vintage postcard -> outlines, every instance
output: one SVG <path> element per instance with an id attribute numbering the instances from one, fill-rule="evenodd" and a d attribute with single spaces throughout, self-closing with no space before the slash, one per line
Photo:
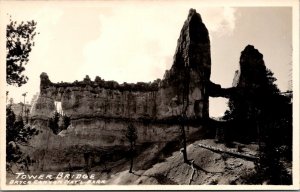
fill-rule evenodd
<path id="1" fill-rule="evenodd" d="M 198 1 L 194 0 L 122 1 L 99 0 L 91 1 L 16 1 L 0 0 L 1 13 L 1 101 L 1 190 L 55 189 L 78 190 L 86 189 L 101 190 L 187 190 L 230 189 L 234 190 L 299 189 L 299 0 L 251 1 Z"/>

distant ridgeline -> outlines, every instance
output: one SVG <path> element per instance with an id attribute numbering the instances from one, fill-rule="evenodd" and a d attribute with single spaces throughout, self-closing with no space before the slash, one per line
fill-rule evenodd
<path id="1" fill-rule="evenodd" d="M 225 97 L 230 98 L 237 90 L 247 84 L 246 78 L 255 78 L 255 73 L 250 77 L 243 73 L 245 66 L 253 67 L 260 66 L 265 67 L 262 55 L 252 46 L 248 45 L 242 53 L 240 62 L 241 68 L 238 80 L 243 82 L 237 83 L 236 87 L 224 89 L 210 81 L 211 67 L 210 41 L 208 31 L 196 10 L 191 9 L 180 33 L 171 69 L 166 71 L 162 80 L 158 79 L 150 83 L 120 84 L 114 81 L 105 81 L 98 77 L 92 82 L 88 76 L 82 81 L 76 81 L 72 83 L 52 83 L 46 73 L 41 73 L 40 94 L 32 107 L 31 118 L 31 124 L 42 130 L 42 133 L 32 140 L 32 144 L 36 149 L 33 155 L 48 162 L 40 165 L 42 169 L 54 169 L 61 166 L 67 166 L 71 161 L 71 165 L 79 165 L 84 162 L 83 153 L 102 150 L 117 149 L 130 145 L 126 139 L 125 134 L 128 123 L 132 122 L 137 129 L 137 144 L 156 142 L 169 142 L 175 140 L 180 134 L 178 117 L 182 115 L 185 103 L 188 103 L 185 111 L 188 120 L 193 121 L 187 130 L 187 138 L 196 133 L 201 132 L 205 127 L 202 122 L 209 119 L 209 97 Z M 61 108 L 64 114 L 70 117 L 70 126 L 57 135 L 53 134 L 47 126 L 48 119 L 52 117 L 56 109 L 55 102 L 61 102 Z M 67 152 L 78 155 L 60 155 Z M 47 151 L 41 155 L 40 151 Z M 184 94 L 188 92 L 188 98 Z"/>

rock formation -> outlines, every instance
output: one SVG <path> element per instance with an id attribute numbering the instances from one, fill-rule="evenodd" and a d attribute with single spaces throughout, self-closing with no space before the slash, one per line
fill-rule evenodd
<path id="1" fill-rule="evenodd" d="M 216 97 L 225 97 L 230 99 L 234 97 L 238 97 L 242 94 L 244 94 L 248 91 L 256 91 L 256 88 L 267 85 L 268 83 L 267 77 L 266 73 L 267 69 L 264 63 L 263 56 L 257 49 L 255 49 L 253 45 L 247 45 L 241 53 L 240 60 L 240 70 L 237 70 L 233 79 L 232 88 L 221 88 L 221 86 L 210 81 L 207 85 L 209 96 Z"/>
<path id="2" fill-rule="evenodd" d="M 229 100 L 229 109 L 228 118 L 234 121 L 230 128 L 232 130 L 231 137 L 239 138 L 240 140 L 247 141 L 254 140 L 263 129 L 262 125 L 259 126 L 260 131 L 258 131 L 257 124 L 258 121 L 264 122 L 265 127 L 267 123 L 267 119 L 271 119 L 276 116 L 279 117 L 276 113 L 277 113 L 273 106 L 275 102 L 277 107 L 281 105 L 283 101 L 279 95 L 279 90 L 274 83 L 274 79 L 271 72 L 266 67 L 263 59 L 263 55 L 252 45 L 247 45 L 241 53 L 240 60 L 240 70 L 236 72 L 233 84 L 236 86 L 232 88 Z M 272 120 L 273 124 L 276 120 Z"/>
<path id="3" fill-rule="evenodd" d="M 165 74 L 162 80 L 156 80 L 151 83 L 119 84 L 113 81 L 104 81 L 100 77 L 96 77 L 95 81 L 91 81 L 88 76 L 82 81 L 77 81 L 73 83 L 52 83 L 46 73 L 41 73 L 40 94 L 32 108 L 31 123 L 42 130 L 40 135 L 32 140 L 33 146 L 38 146 L 35 153 L 42 161 L 47 160 L 48 164 L 54 163 L 58 160 L 53 158 L 58 156 L 67 158 L 59 162 L 82 162 L 82 154 L 88 151 L 94 151 L 117 150 L 129 144 L 125 137 L 125 132 L 129 122 L 133 123 L 137 128 L 138 139 L 137 144 L 172 141 L 178 137 L 180 133 L 178 118 L 182 113 L 184 102 L 188 101 L 186 116 L 190 119 L 194 119 L 194 124 L 187 130 L 187 135 L 193 134 L 202 128 L 200 120 L 209 118 L 208 107 L 208 92 L 205 85 L 209 82 L 211 68 L 210 45 L 208 31 L 202 21 L 201 17 L 195 10 L 191 9 L 180 33 L 172 67 Z M 47 122 L 55 110 L 55 101 L 61 102 L 63 113 L 71 118 L 71 123 L 67 130 L 63 131 L 55 136 L 47 126 Z M 184 90 L 188 92 L 188 99 L 183 96 Z M 65 152 L 74 154 L 68 159 Z M 40 165 L 44 170 L 46 166 Z M 40 155 L 42 150 L 44 155 Z"/>
<path id="4" fill-rule="evenodd" d="M 138 119 L 141 118 L 162 119 L 168 117 L 175 116 L 180 114 L 179 108 L 182 103 L 182 91 L 185 86 L 185 79 L 189 79 L 189 103 L 188 117 L 208 117 L 208 95 L 204 85 L 209 81 L 211 61 L 210 60 L 210 44 L 207 30 L 201 19 L 200 15 L 193 9 L 191 9 L 182 29 L 179 38 L 173 64 L 170 70 L 165 73 L 163 81 L 157 80 L 150 84 L 144 83 L 130 84 L 124 83 L 120 85 L 116 82 L 112 81 L 105 81 L 98 77 L 94 81 L 90 81 L 87 77 L 84 81 L 71 83 L 52 83 L 46 73 L 41 73 L 40 98 L 47 98 L 37 102 L 32 114 L 33 118 L 43 118 L 47 119 L 51 113 L 47 111 L 46 116 L 42 115 L 44 110 L 54 110 L 52 103 L 55 101 L 61 101 L 63 110 L 66 114 L 74 119 L 95 116 L 101 117 Z M 38 107 L 42 104 L 48 103 L 48 106 Z"/>
<path id="5" fill-rule="evenodd" d="M 262 82 L 262 78 L 257 80 L 255 74 L 265 71 L 265 66 L 260 53 L 252 46 L 247 46 L 242 53 L 240 63 L 241 68 L 235 79 L 234 87 L 226 89 L 210 81 L 211 65 L 209 33 L 196 10 L 191 9 L 180 33 L 171 69 L 166 71 L 162 80 L 158 79 L 150 83 L 140 83 L 132 84 L 126 83 L 120 84 L 114 81 L 106 81 L 97 76 L 93 82 L 87 75 L 83 81 L 76 81 L 72 83 L 52 83 L 46 73 L 40 74 L 40 95 L 34 103 L 31 113 L 31 123 L 41 130 L 40 135 L 31 141 L 33 146 L 37 146 L 34 154 L 42 161 L 47 160 L 48 164 L 60 162 L 61 165 L 79 165 L 83 163 L 83 153 L 90 153 L 102 154 L 106 151 L 123 151 L 129 144 L 125 136 L 127 127 L 131 122 L 137 129 L 137 145 L 142 145 L 146 143 L 165 143 L 176 140 L 180 136 L 179 117 L 185 112 L 190 125 L 186 132 L 187 137 L 200 132 L 204 129 L 203 120 L 209 119 L 209 96 L 233 98 L 242 88 L 252 89 L 248 85 L 256 85 L 249 82 Z M 55 136 L 48 127 L 47 122 L 55 111 L 55 101 L 60 102 L 64 114 L 71 118 L 70 126 Z M 41 169 L 45 169 L 44 164 L 39 165 Z"/>
<path id="6" fill-rule="evenodd" d="M 184 95 L 183 97 L 184 90 L 187 86 L 189 96 L 188 101 L 192 103 L 188 106 L 187 115 L 205 118 L 209 118 L 208 107 L 208 93 L 205 86 L 210 80 L 211 67 L 210 48 L 210 42 L 208 32 L 202 21 L 201 16 L 192 8 L 189 13 L 188 18 L 185 22 L 180 34 L 176 51 L 174 58 L 173 64 L 170 70 L 166 72 L 163 82 L 163 88 L 159 91 L 163 94 L 170 95 L 172 100 L 182 104 Z"/>

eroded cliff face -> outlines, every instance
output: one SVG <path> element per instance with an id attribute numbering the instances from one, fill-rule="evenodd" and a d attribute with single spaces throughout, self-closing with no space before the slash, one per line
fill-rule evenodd
<path id="1" fill-rule="evenodd" d="M 166 72 L 162 81 L 161 87 L 158 91 L 162 98 L 163 107 L 158 108 L 163 111 L 165 106 L 170 106 L 175 105 L 171 102 L 177 103 L 182 109 L 182 104 L 187 100 L 184 96 L 185 90 L 187 87 L 188 94 L 188 100 L 189 102 L 187 112 L 187 116 L 194 116 L 202 118 L 208 118 L 209 115 L 208 110 L 208 93 L 206 89 L 206 85 L 210 80 L 211 67 L 210 46 L 208 31 L 203 22 L 200 15 L 193 9 L 191 9 L 182 29 L 179 37 L 176 51 L 171 69 Z"/>
<path id="2" fill-rule="evenodd" d="M 171 69 L 166 72 L 162 80 L 156 80 L 151 83 L 145 83 L 129 84 L 127 83 L 119 84 L 113 81 L 105 81 L 98 77 L 92 82 L 87 76 L 83 81 L 71 83 L 52 83 L 46 73 L 41 73 L 40 94 L 33 106 L 31 116 L 33 124 L 43 132 L 32 141 L 37 146 L 37 150 L 45 150 L 51 153 L 54 151 L 64 153 L 63 151 L 72 151 L 69 149 L 84 147 L 81 153 L 90 149 L 108 149 L 117 146 L 121 148 L 129 144 L 125 136 L 126 129 L 130 121 L 137 129 L 138 137 L 137 144 L 160 142 L 168 142 L 178 138 L 180 133 L 178 117 L 182 115 L 183 105 L 186 101 L 188 105 L 186 114 L 188 118 L 197 119 L 208 118 L 208 92 L 205 85 L 209 82 L 211 68 L 210 49 L 210 44 L 208 32 L 202 21 L 201 16 L 193 9 L 191 9 L 180 33 L 176 51 Z M 71 118 L 71 123 L 67 130 L 62 131 L 59 135 L 52 134 L 47 126 L 47 120 L 51 117 L 55 110 L 54 101 L 60 101 L 62 107 L 63 113 Z M 200 124 L 191 126 L 187 132 L 188 137 L 194 133 L 202 127 Z M 189 98 L 183 97 L 186 92 Z M 47 159 L 51 162 L 51 156 Z"/>
<path id="3" fill-rule="evenodd" d="M 161 119 L 173 116 L 180 115 L 183 101 L 183 92 L 184 88 L 188 87 L 189 103 L 187 116 L 192 117 L 208 117 L 208 94 L 205 88 L 205 84 L 209 82 L 211 66 L 210 53 L 210 43 L 207 29 L 203 23 L 200 15 L 193 9 L 191 9 L 182 29 L 180 35 L 172 67 L 165 74 L 163 80 L 157 80 L 151 83 L 144 83 L 130 84 L 124 83 L 120 85 L 116 82 L 110 81 L 105 81 L 98 77 L 93 82 L 87 78 L 80 82 L 68 83 L 52 83 L 46 73 L 41 73 L 40 95 L 36 104 L 33 108 L 32 117 L 36 118 L 49 116 L 54 109 L 53 106 L 54 101 L 61 101 L 63 111 L 67 115 L 74 119 L 97 116 L 102 117 L 102 116 L 114 118 L 129 118 L 133 119 L 144 118 L 150 118 Z"/>

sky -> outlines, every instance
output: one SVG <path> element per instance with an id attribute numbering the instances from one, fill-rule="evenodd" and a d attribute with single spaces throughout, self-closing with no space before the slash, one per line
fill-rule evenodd
<path id="1" fill-rule="evenodd" d="M 13 98 L 15 102 L 23 101 L 22 93 L 28 92 L 27 101 L 39 90 L 40 74 L 45 71 L 52 82 L 73 82 L 77 80 L 82 80 L 87 74 L 93 80 L 97 75 L 106 80 L 114 80 L 120 83 L 127 82 L 149 82 L 159 78 L 163 78 L 164 72 L 171 67 L 181 28 L 187 17 L 190 8 L 195 8 L 202 18 L 209 32 L 211 44 L 211 81 L 225 87 L 231 87 L 235 71 L 239 69 L 239 58 L 242 50 L 249 44 L 254 45 L 264 56 L 264 60 L 267 68 L 271 69 L 277 79 L 276 83 L 281 91 L 285 91 L 291 88 L 290 83 L 292 76 L 292 7 L 242 7 L 217 4 L 213 6 L 203 6 L 200 1 L 178 1 L 174 3 L 151 1 L 134 2 L 128 1 L 121 3 L 114 1 L 94 1 L 89 3 L 79 2 L 66 4 L 59 1 L 37 1 L 33 3 L 14 1 L 5 5 L 5 15 L 4 22 L 8 22 L 10 14 L 13 20 L 22 21 L 33 20 L 37 22 L 37 30 L 40 34 L 35 37 L 35 45 L 30 54 L 25 73 L 29 78 L 28 83 L 19 88 L 8 86 L 9 96 Z M 222 116 L 227 107 L 227 99 L 221 98 L 210 98 L 210 116 Z"/>

